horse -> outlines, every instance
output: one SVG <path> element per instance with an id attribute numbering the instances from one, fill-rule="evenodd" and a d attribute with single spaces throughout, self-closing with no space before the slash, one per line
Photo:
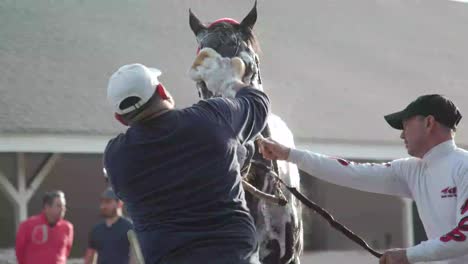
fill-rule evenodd
<path id="1" fill-rule="evenodd" d="M 242 169 L 247 203 L 255 223 L 259 245 L 259 258 L 262 264 L 300 264 L 299 256 L 303 253 L 303 234 L 302 211 L 300 202 L 288 192 L 283 192 L 278 180 L 272 176 L 273 172 L 285 183 L 298 189 L 300 188 L 300 182 L 298 169 L 294 164 L 283 161 L 269 161 L 263 158 L 254 142 L 249 142 L 245 147 L 250 154 Z M 243 78 L 244 83 L 263 91 L 262 82 L 259 65 L 259 47 L 257 39 L 252 31 L 257 19 L 256 1 L 254 6 L 245 18 L 240 23 L 233 19 L 227 18 L 220 19 L 206 26 L 189 9 L 189 23 L 198 43 L 198 49 L 207 48 L 212 48 L 224 57 L 240 57 L 246 65 L 246 72 Z M 294 147 L 293 135 L 283 120 L 276 115 L 272 114 L 268 117 L 267 125 L 262 134 L 290 147 Z M 197 82 L 196 87 L 200 98 L 205 99 L 217 96 L 230 96 L 226 94 L 216 94 L 208 89 L 203 82 Z"/>

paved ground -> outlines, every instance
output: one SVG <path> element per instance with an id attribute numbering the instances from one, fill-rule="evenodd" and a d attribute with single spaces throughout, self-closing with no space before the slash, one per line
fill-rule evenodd
<path id="1" fill-rule="evenodd" d="M 337 263 L 356 264 L 378 264 L 377 260 L 372 256 L 364 252 L 354 251 L 339 251 L 335 252 L 315 252 L 307 253 L 303 256 L 302 260 L 302 264 L 326 264 L 328 263 L 333 264 Z M 0 264 L 16 264 L 13 250 L 0 249 Z M 82 264 L 82 260 L 78 259 L 69 260 L 67 264 Z"/>
<path id="2" fill-rule="evenodd" d="M 302 264 L 325 264 L 329 263 L 358 264 L 377 264 L 378 260 L 374 257 L 366 252 L 354 251 L 337 251 L 335 252 L 315 252 L 307 253 L 301 258 Z"/>

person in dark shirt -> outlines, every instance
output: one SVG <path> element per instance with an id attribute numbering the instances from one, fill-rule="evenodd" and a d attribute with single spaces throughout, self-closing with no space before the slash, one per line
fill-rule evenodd
<path id="1" fill-rule="evenodd" d="M 123 203 L 117 197 L 111 188 L 107 188 L 101 195 L 100 210 L 104 220 L 94 226 L 89 235 L 88 247 L 86 251 L 84 262 L 86 264 L 91 264 L 95 263 L 102 264 L 124 264 L 135 263 L 135 259 L 131 258 L 130 245 L 127 236 L 127 232 L 133 228 L 132 224 L 129 220 L 122 216 L 122 211 Z"/>
<path id="2" fill-rule="evenodd" d="M 129 214 L 132 219 L 146 264 L 163 263 L 193 264 L 204 263 L 228 264 L 233 263 L 258 264 L 256 231 L 253 220 L 249 213 L 241 184 L 240 165 L 235 152 L 244 143 L 255 138 L 265 126 L 270 107 L 269 99 L 263 92 L 254 89 L 241 82 L 245 67 L 239 58 L 221 58 L 215 51 L 207 52 L 202 50 L 191 69 L 192 77 L 204 81 L 210 90 L 230 90 L 235 97 L 204 100 L 190 107 L 179 109 L 174 108 L 174 100 L 158 80 L 160 70 L 148 68 L 140 64 L 125 65 L 111 76 L 108 87 L 108 100 L 114 109 L 116 118 L 129 126 L 126 132 L 109 141 L 105 151 L 104 163 L 109 179 L 118 197 L 126 203 Z"/>

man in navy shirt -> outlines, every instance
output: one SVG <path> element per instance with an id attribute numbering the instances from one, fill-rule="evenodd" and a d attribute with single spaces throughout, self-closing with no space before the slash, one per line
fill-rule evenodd
<path id="1" fill-rule="evenodd" d="M 202 50 L 191 69 L 192 77 L 204 82 L 211 91 L 231 91 L 233 98 L 217 98 L 201 101 L 190 107 L 182 109 L 174 109 L 174 100 L 158 80 L 160 70 L 148 68 L 140 64 L 125 65 L 111 76 L 108 87 L 108 100 L 114 109 L 116 118 L 129 126 L 126 132 L 111 140 L 105 150 L 104 163 L 110 181 L 118 197 L 126 203 L 129 214 L 132 219 L 146 264 L 163 263 L 177 263 L 258 264 L 256 232 L 253 220 L 249 213 L 241 184 L 240 165 L 236 153 L 243 143 L 255 138 L 265 126 L 270 106 L 268 97 L 262 92 L 249 87 L 241 81 L 245 67 L 239 59 L 222 58 L 212 50 L 208 52 Z"/>
<path id="2" fill-rule="evenodd" d="M 130 262 L 130 244 L 126 233 L 133 228 L 132 222 L 122 216 L 122 209 L 123 203 L 117 197 L 111 188 L 108 188 L 102 193 L 100 205 L 101 216 L 105 219 L 94 226 L 89 235 L 88 247 L 86 251 L 84 262 L 86 264 L 91 264 L 95 263 L 100 264 L 124 264 L 135 263 L 133 259 Z"/>

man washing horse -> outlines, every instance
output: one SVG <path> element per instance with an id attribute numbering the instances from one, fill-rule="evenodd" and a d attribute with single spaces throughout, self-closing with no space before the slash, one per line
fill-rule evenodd
<path id="1" fill-rule="evenodd" d="M 215 98 L 202 101 L 185 109 L 175 109 L 173 98 L 158 80 L 160 70 L 148 68 L 140 64 L 125 65 L 116 71 L 109 80 L 107 96 L 118 120 L 129 127 L 126 132 L 117 136 L 108 143 L 104 156 L 104 163 L 110 182 L 119 198 L 125 202 L 136 232 L 146 264 L 164 263 L 193 264 L 204 263 L 231 264 L 259 264 L 257 252 L 258 244 L 254 222 L 248 210 L 241 185 L 240 166 L 236 153 L 244 142 L 252 140 L 264 129 L 270 106 L 268 97 L 262 92 L 252 88 L 241 81 L 245 71 L 245 64 L 238 58 L 223 58 L 213 50 L 207 49 L 200 52 L 191 69 L 192 78 L 203 81 L 209 89 L 216 91 L 228 91 L 235 96 L 231 98 Z"/>

